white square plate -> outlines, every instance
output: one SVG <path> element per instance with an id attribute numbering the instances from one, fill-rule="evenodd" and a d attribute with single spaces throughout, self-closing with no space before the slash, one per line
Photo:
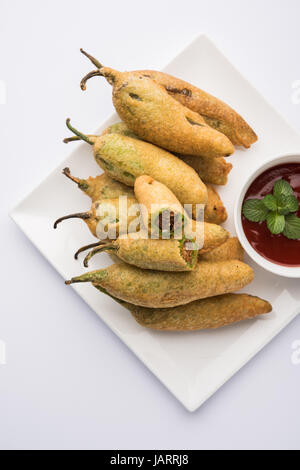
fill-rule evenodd
<path id="1" fill-rule="evenodd" d="M 245 291 L 265 298 L 273 304 L 274 312 L 266 317 L 214 331 L 179 333 L 167 333 L 151 331 L 140 327 L 123 308 L 107 296 L 101 294 L 90 285 L 81 285 L 74 287 L 77 292 L 102 319 L 165 385 L 189 411 L 194 411 L 231 377 L 297 315 L 300 310 L 300 299 L 299 280 L 291 280 L 277 277 L 254 265 L 256 277 L 254 281 Z M 228 210 L 229 218 L 226 227 L 234 235 L 233 216 L 233 205 L 243 183 L 253 168 L 273 155 L 300 151 L 300 136 L 285 121 L 239 73 L 205 36 L 200 36 L 168 65 L 164 71 L 187 80 L 224 100 L 242 114 L 258 134 L 259 140 L 249 151 L 237 150 L 231 159 L 234 165 L 227 186 L 218 190 Z M 76 212 L 89 209 L 89 200 L 60 173 L 63 168 L 68 165 L 74 175 L 85 177 L 99 173 L 99 169 L 93 159 L 90 146 L 78 143 L 71 155 L 11 212 L 14 220 L 41 252 L 65 279 L 84 271 L 81 263 L 74 260 L 73 255 L 77 248 L 93 240 L 84 223 L 77 220 L 66 222 L 55 231 L 51 230 L 54 220 L 65 212 Z M 109 258 L 104 256 L 91 263 L 91 270 L 108 264 Z M 100 131 L 117 120 L 117 115 L 113 115 L 97 130 Z"/>

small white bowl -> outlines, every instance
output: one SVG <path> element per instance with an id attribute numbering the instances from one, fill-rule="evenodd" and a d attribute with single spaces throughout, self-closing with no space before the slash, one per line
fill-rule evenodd
<path id="1" fill-rule="evenodd" d="M 244 232 L 242 222 L 242 206 L 247 191 L 256 178 L 265 171 L 275 166 L 286 163 L 300 163 L 300 154 L 288 154 L 270 159 L 265 163 L 254 171 L 244 185 L 235 205 L 234 212 L 235 227 L 236 229 L 237 235 L 243 247 L 250 257 L 259 265 L 266 270 L 278 275 L 290 278 L 300 278 L 300 267 L 288 267 L 279 265 L 268 260 L 259 254 L 250 244 Z"/>

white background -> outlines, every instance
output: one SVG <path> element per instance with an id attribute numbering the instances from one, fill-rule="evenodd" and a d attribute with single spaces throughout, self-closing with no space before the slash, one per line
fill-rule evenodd
<path id="1" fill-rule="evenodd" d="M 32 1 L 0 0 L 0 78 L 6 85 L 6 104 L 0 104 L 1 275 L 0 340 L 6 341 L 7 365 L 0 365 L 0 449 L 15 449 L 283 449 L 300 448 L 300 404 L 299 399 L 300 367 L 292 364 L 292 343 L 300 337 L 300 318 L 295 321 L 195 413 L 190 414 L 141 363 L 62 280 L 8 217 L 8 211 L 66 157 L 70 150 L 60 142 L 66 134 L 64 120 L 68 115 L 83 129 L 95 129 L 112 111 L 111 90 L 104 82 L 90 81 L 87 93 L 81 91 L 78 84 L 81 76 L 92 68 L 79 52 L 80 46 L 97 56 L 102 63 L 121 69 L 153 68 L 160 69 L 200 33 L 206 33 L 233 63 L 289 121 L 300 132 L 300 104 L 292 104 L 292 84 L 300 78 L 299 48 L 300 40 L 300 0 L 245 0 L 99 1 Z M 62 200 L 62 213 L 67 212 Z"/>

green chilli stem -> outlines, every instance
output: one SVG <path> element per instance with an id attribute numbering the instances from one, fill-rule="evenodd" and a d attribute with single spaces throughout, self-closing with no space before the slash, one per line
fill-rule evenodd
<path id="1" fill-rule="evenodd" d="M 116 250 L 116 247 L 112 244 L 109 244 L 96 248 L 88 253 L 88 254 L 85 258 L 83 263 L 85 267 L 88 267 L 88 264 L 91 258 L 97 254 L 109 250 Z"/>
<path id="2" fill-rule="evenodd" d="M 86 220 L 90 218 L 91 216 L 89 212 L 84 212 L 86 213 L 76 213 L 67 215 L 60 218 L 55 221 L 54 225 L 54 229 L 56 229 L 58 224 L 65 220 L 73 218 L 79 218 L 83 220 Z"/>
<path id="3" fill-rule="evenodd" d="M 67 144 L 67 143 L 75 141 L 78 141 L 83 140 L 79 137 L 77 136 L 73 136 L 71 137 L 70 137 L 63 139 L 63 142 Z"/>
<path id="4" fill-rule="evenodd" d="M 89 54 L 81 48 L 80 47 L 80 52 L 84 55 L 99 69 L 101 69 L 103 66 L 98 60 Z"/>
<path id="5" fill-rule="evenodd" d="M 86 84 L 89 79 L 94 77 L 97 76 L 103 76 L 101 72 L 98 70 L 90 72 L 88 74 L 83 77 L 80 83 L 80 87 L 83 91 L 86 90 Z"/>
<path id="6" fill-rule="evenodd" d="M 91 145 L 95 144 L 94 143 L 88 136 L 80 132 L 76 129 L 70 124 L 70 118 L 67 118 L 66 120 L 66 124 L 69 130 L 72 132 L 81 139 L 85 141 Z"/>
<path id="7" fill-rule="evenodd" d="M 97 247 L 102 246 L 103 242 L 100 241 L 99 243 L 99 241 L 88 245 L 86 245 L 78 249 L 76 253 L 74 254 L 74 258 L 77 260 L 80 253 L 81 253 L 91 248 L 93 248 Z"/>
<path id="8" fill-rule="evenodd" d="M 72 181 L 75 182 L 82 191 L 87 192 L 89 188 L 89 184 L 87 180 L 78 178 L 71 175 L 70 169 L 68 168 L 64 168 L 62 172 L 64 175 Z"/>
<path id="9" fill-rule="evenodd" d="M 81 180 L 79 178 L 75 177 L 72 175 L 71 174 L 70 169 L 67 167 L 62 170 L 62 172 L 63 174 L 72 181 L 76 183 L 77 184 L 79 184 Z M 77 136 L 76 138 L 78 139 Z M 72 139 L 71 137 L 70 139 Z"/>

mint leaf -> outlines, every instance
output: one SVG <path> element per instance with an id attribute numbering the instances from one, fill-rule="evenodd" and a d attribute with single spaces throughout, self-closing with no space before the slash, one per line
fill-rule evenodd
<path id="1" fill-rule="evenodd" d="M 277 235 L 283 233 L 287 238 L 295 240 L 300 239 L 300 218 L 296 214 L 299 210 L 300 204 L 294 193 L 293 189 L 287 181 L 283 179 L 279 179 L 274 185 L 273 190 L 273 194 L 268 194 L 262 199 L 249 199 L 243 204 L 242 213 L 247 219 L 253 222 L 262 222 L 266 221 L 268 229 L 272 234 Z"/>
<path id="2" fill-rule="evenodd" d="M 269 212 L 268 208 L 265 206 L 263 200 L 257 199 L 249 199 L 244 203 L 243 208 L 243 215 L 249 220 L 253 222 L 261 222 L 265 221 L 267 216 Z"/>
<path id="3" fill-rule="evenodd" d="M 283 235 L 292 240 L 300 239 L 300 218 L 293 214 L 290 214 L 286 216 L 285 221 L 285 227 L 283 233 Z"/>
<path id="4" fill-rule="evenodd" d="M 277 203 L 276 198 L 271 194 L 269 194 L 264 197 L 263 202 L 267 209 L 268 209 L 272 211 L 276 211 L 277 209 Z"/>
<path id="5" fill-rule="evenodd" d="M 293 195 L 293 190 L 289 183 L 286 180 L 282 179 L 276 182 L 273 189 L 273 193 L 276 199 L 278 199 L 281 195 L 288 196 Z"/>
<path id="6" fill-rule="evenodd" d="M 267 224 L 268 228 L 272 234 L 276 235 L 282 233 L 285 227 L 285 216 L 281 215 L 276 212 L 270 212 L 267 216 Z"/>
<path id="7" fill-rule="evenodd" d="M 281 215 L 286 215 L 290 213 L 288 198 L 293 196 L 290 196 L 280 195 L 277 199 L 278 213 Z"/>
<path id="8" fill-rule="evenodd" d="M 292 195 L 294 196 L 289 196 L 285 199 L 287 199 L 287 204 L 286 206 L 289 210 L 289 212 L 297 212 L 299 209 L 299 202 L 296 196 Z"/>
<path id="9" fill-rule="evenodd" d="M 278 213 L 282 215 L 286 215 L 292 212 L 297 212 L 299 208 L 299 203 L 297 197 L 293 195 L 291 196 L 286 196 L 282 195 L 277 199 L 278 209 Z"/>

